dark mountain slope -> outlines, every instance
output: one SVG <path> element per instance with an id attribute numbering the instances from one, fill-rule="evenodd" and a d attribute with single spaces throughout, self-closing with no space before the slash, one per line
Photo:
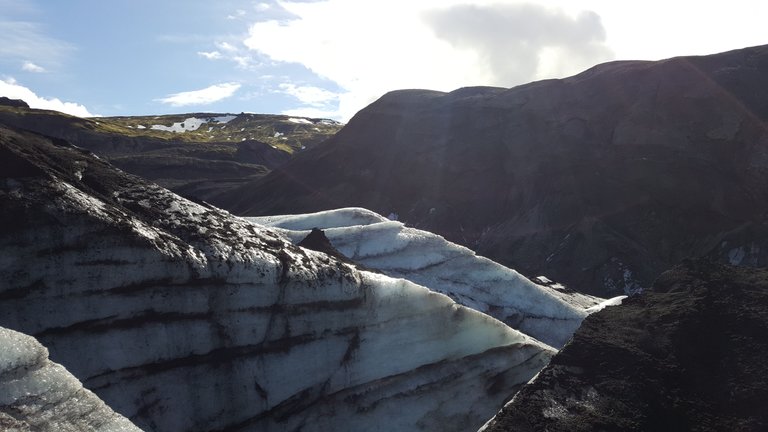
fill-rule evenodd
<path id="1" fill-rule="evenodd" d="M 496 417 L 484 432 L 511 431 L 722 431 L 726 430 L 759 431 L 768 429 L 768 365 L 765 361 L 768 350 L 768 271 L 720 265 L 701 260 L 686 262 L 661 276 L 655 283 L 652 291 L 625 300 L 621 306 L 608 308 L 587 318 L 572 340 L 539 375 L 535 381 L 527 386 Z"/>
<path id="2" fill-rule="evenodd" d="M 391 92 L 356 115 L 346 127 L 324 145 L 307 152 L 263 178 L 212 199 L 214 203 L 241 214 L 256 215 L 306 212 L 345 206 L 363 206 L 383 214 L 396 213 L 407 223 L 439 233 L 526 274 L 544 274 L 580 290 L 607 296 L 648 286 L 658 273 L 686 257 L 708 255 L 739 264 L 765 265 L 768 234 L 764 220 L 768 210 L 768 139 L 765 122 L 768 117 L 768 45 L 702 57 L 682 57 L 656 62 L 614 62 L 600 65 L 572 78 L 537 82 L 514 88 L 466 88 L 449 93 L 415 90 Z"/>

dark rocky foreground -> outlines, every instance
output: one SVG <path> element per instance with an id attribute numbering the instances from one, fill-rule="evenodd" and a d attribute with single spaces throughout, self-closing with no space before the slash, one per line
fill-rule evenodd
<path id="1" fill-rule="evenodd" d="M 575 289 L 608 297 L 648 287 L 659 273 L 689 256 L 708 256 L 736 264 L 758 266 L 768 265 L 768 132 L 768 45 L 701 57 L 681 57 L 656 62 L 628 61 L 605 63 L 568 79 L 541 81 L 513 88 L 466 88 L 447 93 L 419 90 L 393 91 L 357 114 L 346 127 L 322 146 L 305 153 L 265 177 L 213 198 L 211 202 L 242 215 L 301 213 L 348 206 L 366 207 L 384 215 L 395 213 L 408 224 L 437 233 L 528 275 L 545 275 Z"/>
<path id="2" fill-rule="evenodd" d="M 651 291 L 626 299 L 622 305 L 605 309 L 587 318 L 569 345 L 556 355 L 535 381 L 524 388 L 497 416 L 484 432 L 509 431 L 768 431 L 768 331 L 768 270 L 741 268 L 699 260 L 688 261 L 661 275 Z"/>

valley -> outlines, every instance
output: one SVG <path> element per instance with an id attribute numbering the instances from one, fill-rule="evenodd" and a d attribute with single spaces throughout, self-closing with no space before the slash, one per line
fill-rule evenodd
<path id="1" fill-rule="evenodd" d="M 117 167 L 138 175 L 197 200 L 204 200 L 264 175 L 290 158 L 292 154 L 301 152 L 316 145 L 339 130 L 342 125 L 332 120 L 299 118 L 279 115 L 198 113 L 159 116 L 99 118 L 86 119 L 64 115 L 56 112 L 0 105 L 0 123 L 28 130 L 70 142 L 106 158 Z"/>

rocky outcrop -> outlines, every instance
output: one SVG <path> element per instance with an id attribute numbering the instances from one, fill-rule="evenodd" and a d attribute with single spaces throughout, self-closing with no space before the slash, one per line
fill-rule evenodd
<path id="1" fill-rule="evenodd" d="M 245 218 L 257 223 L 276 228 L 288 239 L 300 245 L 312 242 L 313 249 L 349 258 L 352 262 L 397 278 L 402 278 L 449 296 L 458 303 L 492 316 L 508 325 L 556 348 L 562 347 L 570 338 L 587 314 L 601 308 L 606 302 L 602 299 L 575 293 L 557 284 L 546 286 L 537 284 L 515 271 L 476 254 L 467 248 L 451 243 L 438 235 L 404 226 L 401 222 L 391 221 L 373 212 L 359 208 L 347 208 L 310 214 Z M 329 243 L 321 242 L 320 235 Z"/>
<path id="2" fill-rule="evenodd" d="M 607 297 L 647 288 L 659 273 L 689 256 L 712 256 L 726 262 L 763 266 L 768 262 L 768 135 L 764 124 L 768 119 L 768 45 L 701 57 L 681 57 L 655 62 L 630 61 L 603 64 L 567 79 L 542 81 L 509 89 L 483 87 L 465 88 L 448 93 L 414 90 L 391 92 L 357 114 L 346 127 L 324 145 L 306 153 L 263 178 L 210 201 L 242 215 L 301 213 L 351 206 L 365 207 L 385 215 L 396 212 L 405 223 L 436 233 L 525 274 L 544 275 L 577 290 Z"/>
<path id="3" fill-rule="evenodd" d="M 16 432 L 30 431 L 51 432 L 69 431 L 76 432 L 141 432 L 131 422 L 114 412 L 91 392 L 83 388 L 80 382 L 63 367 L 48 360 L 48 351 L 32 337 L 0 327 L 0 430 Z"/>
<path id="4" fill-rule="evenodd" d="M 299 242 L 297 244 L 298 246 L 320 252 L 322 252 L 344 262 L 352 262 L 346 256 L 341 253 L 335 248 L 322 230 L 315 227 Z"/>
<path id="5" fill-rule="evenodd" d="M 29 108 L 29 105 L 24 101 L 20 99 L 11 99 L 7 97 L 2 96 L 1 98 L 0 96 L 0 106 L 6 106 L 14 108 Z"/>
<path id="6" fill-rule="evenodd" d="M 768 339 L 768 270 L 721 265 L 701 260 L 687 262 L 663 274 L 655 283 L 652 290 L 625 300 L 621 306 L 606 309 L 587 318 L 572 340 L 532 382 L 528 385 L 484 428 L 484 432 L 509 431 L 655 431 L 670 430 L 721 431 L 725 430 L 758 431 L 768 429 L 768 412 L 764 409 L 768 396 Z"/>
<path id="7" fill-rule="evenodd" d="M 157 186 L 121 172 L 87 152 L 41 136 L 0 128 L 0 321 L 0 325 L 32 335 L 48 347 L 52 360 L 61 363 L 112 408 L 147 431 L 282 430 L 468 430 L 479 427 L 504 401 L 546 364 L 554 352 L 550 347 L 483 314 L 456 304 L 449 298 L 408 281 L 358 270 L 325 254 L 293 246 L 278 233 L 215 209 L 187 201 Z"/>

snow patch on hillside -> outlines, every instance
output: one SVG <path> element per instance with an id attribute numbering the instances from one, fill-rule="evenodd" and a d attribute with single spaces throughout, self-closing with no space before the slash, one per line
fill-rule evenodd
<path id="1" fill-rule="evenodd" d="M 174 122 L 171 126 L 159 125 L 152 125 L 150 129 L 155 130 L 167 131 L 177 133 L 181 133 L 189 131 L 196 131 L 203 125 L 209 123 L 213 123 L 226 124 L 237 117 L 234 115 L 228 115 L 224 116 L 212 117 L 204 118 L 190 117 L 181 122 Z"/>

